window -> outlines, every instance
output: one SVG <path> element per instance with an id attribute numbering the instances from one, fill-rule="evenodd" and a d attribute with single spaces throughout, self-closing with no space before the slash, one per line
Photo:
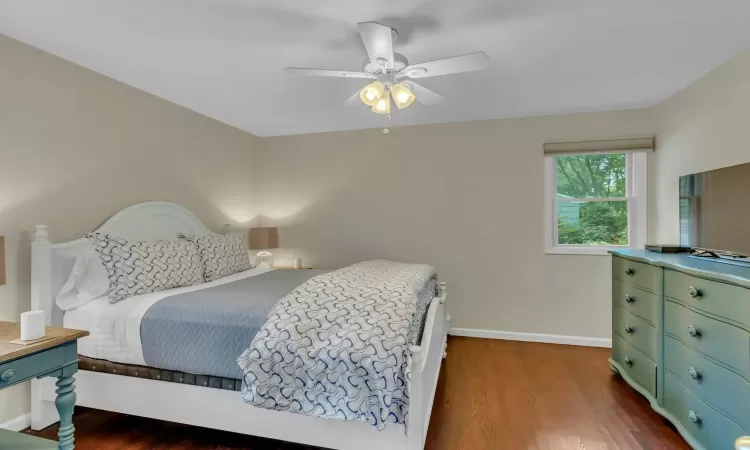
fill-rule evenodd
<path id="1" fill-rule="evenodd" d="M 617 153 L 545 155 L 547 195 L 547 252 L 563 254 L 606 254 L 607 250 L 615 248 L 641 248 L 645 243 L 645 195 L 646 153 Z"/>

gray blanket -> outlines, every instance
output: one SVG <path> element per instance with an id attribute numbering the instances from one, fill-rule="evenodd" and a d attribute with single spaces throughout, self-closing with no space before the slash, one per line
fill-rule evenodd
<path id="1" fill-rule="evenodd" d="M 323 270 L 276 270 L 262 274 L 202 290 L 170 296 L 160 300 L 150 307 L 142 319 L 140 331 L 144 357 L 148 366 L 157 368 L 204 375 L 241 379 L 242 372 L 236 360 L 248 346 L 265 322 L 273 306 L 290 292 L 314 276 L 327 272 Z"/>

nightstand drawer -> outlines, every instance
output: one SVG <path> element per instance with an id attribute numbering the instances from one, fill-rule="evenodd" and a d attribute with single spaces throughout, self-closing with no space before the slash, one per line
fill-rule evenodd
<path id="1" fill-rule="evenodd" d="M 664 345 L 665 365 L 667 370 L 678 379 L 702 400 L 710 404 L 727 415 L 743 427 L 750 429 L 750 383 L 737 374 L 706 359 L 680 342 L 670 337 L 666 337 Z"/>
<path id="2" fill-rule="evenodd" d="M 657 321 L 658 297 L 654 294 L 635 287 L 617 279 L 612 279 L 613 295 L 613 303 L 618 304 L 626 309 L 631 313 L 645 320 L 656 327 Z"/>
<path id="3" fill-rule="evenodd" d="M 665 270 L 665 296 L 678 300 L 694 308 L 729 320 L 750 328 L 750 290 L 741 287 L 700 278 L 672 270 Z"/>
<path id="4" fill-rule="evenodd" d="M 650 265 L 641 263 L 615 256 L 613 256 L 613 264 L 612 271 L 613 277 L 620 279 L 626 283 L 655 293 L 657 290 L 658 268 Z"/>
<path id="5" fill-rule="evenodd" d="M 696 351 L 730 367 L 746 378 L 750 380 L 750 334 L 741 328 L 705 316 L 691 310 L 679 303 L 667 299 L 665 303 L 664 320 L 665 332 Z"/>
<path id="6" fill-rule="evenodd" d="M 657 335 L 657 331 L 654 327 L 643 320 L 629 313 L 625 308 L 615 305 L 613 309 L 614 320 L 613 321 L 614 332 L 621 336 L 629 344 L 642 352 L 652 360 L 656 360 Z"/>
<path id="7" fill-rule="evenodd" d="M 736 438 L 748 434 L 746 430 L 699 399 L 694 395 L 675 377 L 668 373 L 665 377 L 664 402 L 665 406 L 692 436 L 696 437 L 706 448 L 718 450 L 733 449 Z"/>
<path id="8" fill-rule="evenodd" d="M 656 367 L 654 362 L 636 350 L 621 337 L 617 334 L 613 334 L 612 351 L 612 359 L 622 367 L 628 377 L 643 387 L 653 396 L 655 396 L 656 388 Z"/>
<path id="9" fill-rule="evenodd" d="M 18 383 L 45 373 L 60 367 L 66 363 L 66 352 L 64 346 L 47 350 L 28 356 L 0 364 L 0 389 Z"/>

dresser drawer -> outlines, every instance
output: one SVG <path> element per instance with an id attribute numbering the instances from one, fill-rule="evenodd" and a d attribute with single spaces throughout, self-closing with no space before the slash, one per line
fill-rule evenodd
<path id="1" fill-rule="evenodd" d="M 681 301 L 696 309 L 728 319 L 733 322 L 746 326 L 750 328 L 750 290 L 741 287 L 700 278 L 672 270 L 665 270 L 665 296 Z"/>
<path id="2" fill-rule="evenodd" d="M 658 300 L 657 295 L 635 287 L 617 279 L 612 279 L 613 291 L 613 303 L 618 304 L 626 309 L 631 313 L 643 319 L 656 326 L 657 322 L 657 316 Z"/>
<path id="3" fill-rule="evenodd" d="M 736 423 L 709 406 L 694 395 L 676 378 L 668 372 L 665 377 L 664 402 L 665 408 L 670 411 L 689 433 L 703 443 L 706 448 L 714 450 L 725 450 L 733 449 L 735 438 L 749 434 Z"/>
<path id="4" fill-rule="evenodd" d="M 59 347 L 21 358 L 0 364 L 0 388 L 2 388 L 21 382 L 29 378 L 57 368 L 63 365 L 66 360 L 64 351 Z"/>
<path id="5" fill-rule="evenodd" d="M 689 347 L 732 368 L 746 378 L 750 379 L 750 334 L 742 329 L 737 327 L 702 315 L 689 309 L 677 302 L 666 300 L 665 304 L 664 319 L 665 333 L 674 337 Z"/>
<path id="6" fill-rule="evenodd" d="M 731 418 L 746 429 L 750 429 L 750 382 L 735 373 L 708 360 L 678 341 L 670 337 L 666 337 L 664 345 L 665 365 L 667 371 L 677 378 L 697 396 Z"/>
<path id="7" fill-rule="evenodd" d="M 651 292 L 657 292 L 658 268 L 647 264 L 637 262 L 614 256 L 613 259 L 613 277 L 617 278 L 628 284 L 642 288 Z"/>
<path id="8" fill-rule="evenodd" d="M 613 308 L 613 324 L 614 332 L 618 334 L 629 344 L 642 352 L 652 360 L 656 361 L 657 331 L 654 327 L 643 320 L 631 314 L 623 307 L 616 305 Z"/>
<path id="9" fill-rule="evenodd" d="M 654 362 L 636 350 L 621 337 L 617 334 L 613 334 L 612 351 L 612 359 L 618 363 L 623 369 L 628 377 L 643 387 L 653 396 L 655 396 L 656 389 L 656 367 Z"/>

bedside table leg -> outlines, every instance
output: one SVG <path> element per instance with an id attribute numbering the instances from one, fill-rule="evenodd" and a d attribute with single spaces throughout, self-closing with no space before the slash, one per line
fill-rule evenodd
<path id="1" fill-rule="evenodd" d="M 72 375 L 63 376 L 58 377 L 55 404 L 60 417 L 60 427 L 58 433 L 59 442 L 58 447 L 59 450 L 74 450 L 74 427 L 72 421 L 73 412 L 76 401 L 74 378 Z"/>

